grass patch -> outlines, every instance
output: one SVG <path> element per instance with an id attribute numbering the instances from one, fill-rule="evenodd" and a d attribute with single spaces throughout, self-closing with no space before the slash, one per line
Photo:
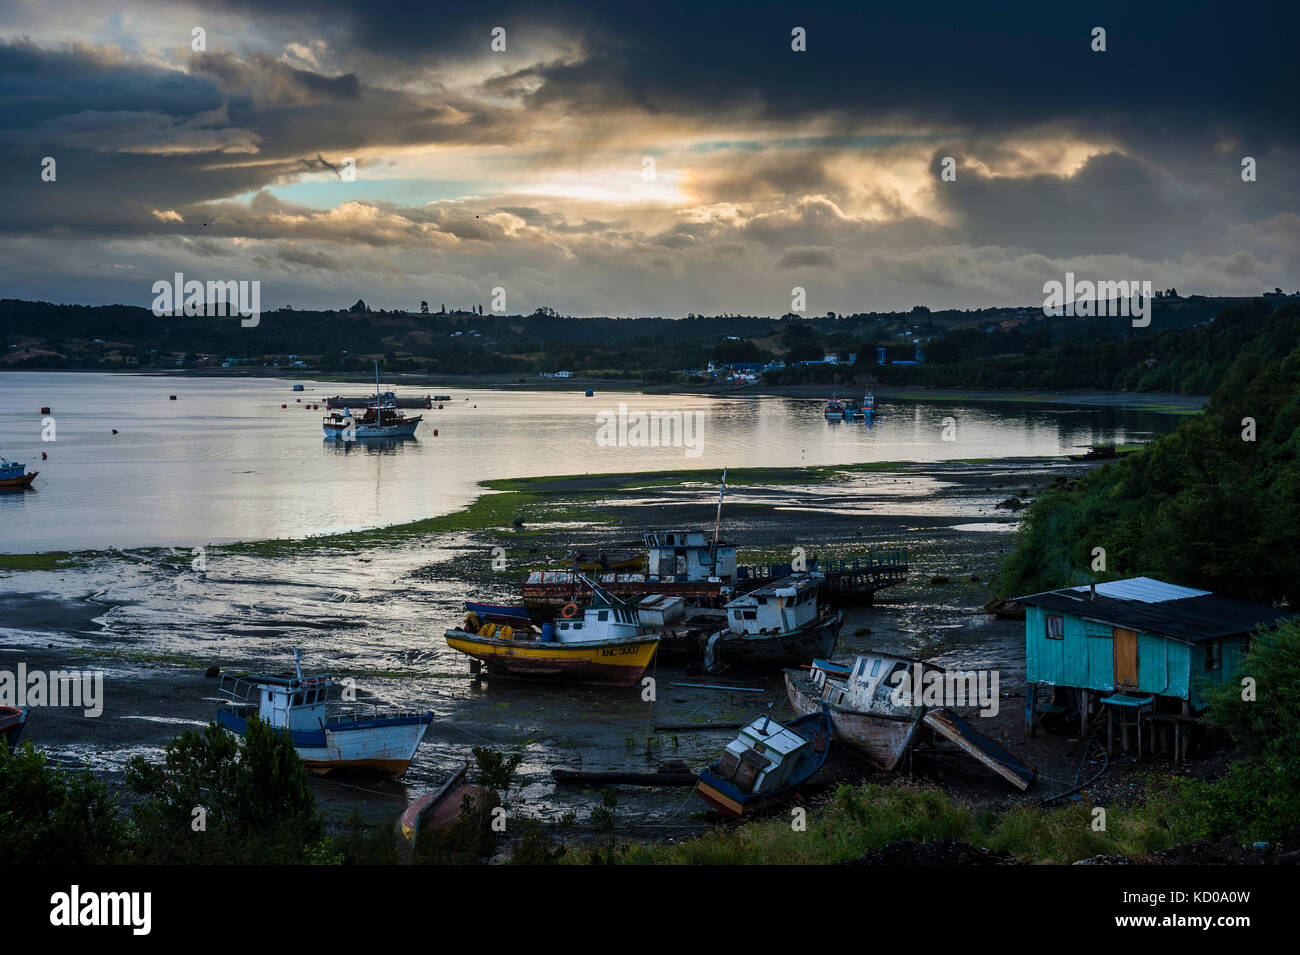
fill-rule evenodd
<path id="1" fill-rule="evenodd" d="M 81 554 L 74 554 L 64 551 L 54 551 L 30 554 L 0 554 L 0 571 L 20 572 L 25 571 L 48 571 L 73 568 L 84 566 L 85 562 Z"/>

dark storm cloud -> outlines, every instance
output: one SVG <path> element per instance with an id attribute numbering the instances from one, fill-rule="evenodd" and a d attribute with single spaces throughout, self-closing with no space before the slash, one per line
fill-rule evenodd
<path id="1" fill-rule="evenodd" d="M 1300 81 L 1294 44 L 1300 17 L 1296 4 L 1259 2 L 1188 4 L 1091 4 L 1081 9 L 1060 9 L 1038 2 L 893 4 L 797 4 L 750 2 L 600 4 L 507 2 L 489 6 L 385 1 L 370 3 L 229 0 L 223 5 L 249 16 L 309 21 L 323 16 L 347 26 L 355 43 L 411 59 L 463 58 L 487 49 L 491 27 L 504 25 L 513 44 L 524 45 L 539 24 L 580 41 L 582 56 L 536 64 L 501 53 L 502 73 L 488 87 L 504 93 L 528 83 L 530 104 L 580 109 L 626 107 L 650 112 L 721 116 L 741 111 L 784 120 L 832 110 L 850 116 L 924 116 L 928 122 L 956 123 L 986 133 L 1073 115 L 1081 123 L 1139 137 L 1138 117 L 1208 127 L 1219 121 L 1252 129 L 1259 138 L 1292 142 L 1300 131 L 1295 93 Z M 1095 25 L 1107 29 L 1107 53 L 1092 53 L 1090 32 Z M 790 52 L 790 30 L 805 27 L 809 53 Z"/>

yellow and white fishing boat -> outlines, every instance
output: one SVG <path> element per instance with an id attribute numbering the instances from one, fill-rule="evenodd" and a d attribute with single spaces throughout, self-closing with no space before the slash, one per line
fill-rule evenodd
<path id="1" fill-rule="evenodd" d="M 517 676 L 555 678 L 602 685 L 635 686 L 651 662 L 663 636 L 658 633 L 643 633 L 635 607 L 611 597 L 608 593 L 583 576 L 583 581 L 593 588 L 595 599 L 579 614 L 579 608 L 571 604 L 558 622 L 544 624 L 540 632 L 483 622 L 473 613 L 468 614 L 461 627 L 444 632 L 448 645 L 485 665 L 489 671 Z"/>

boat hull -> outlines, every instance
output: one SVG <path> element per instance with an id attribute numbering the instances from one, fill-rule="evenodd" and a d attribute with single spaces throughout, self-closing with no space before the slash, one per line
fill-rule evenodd
<path id="1" fill-rule="evenodd" d="M 338 770 L 355 770 L 382 773 L 397 778 L 405 773 L 433 717 L 432 712 L 416 715 L 332 723 L 326 723 L 323 729 L 314 731 L 293 730 L 290 734 L 295 750 L 308 768 L 319 775 Z M 239 735 L 245 735 L 247 724 L 245 717 L 223 709 L 218 711 L 218 724 Z"/>
<path id="2" fill-rule="evenodd" d="M 324 435 L 327 439 L 348 441 L 381 438 L 400 438 L 413 436 L 423 416 L 416 416 L 396 425 L 374 425 L 356 424 L 351 430 L 340 425 L 326 424 L 322 426 Z"/>
<path id="3" fill-rule="evenodd" d="M 791 781 L 785 785 L 765 793 L 744 793 L 732 782 L 716 775 L 717 764 L 699 772 L 696 793 L 718 812 L 732 818 L 755 814 L 776 803 L 783 802 L 809 782 L 823 766 L 828 755 L 831 735 L 831 727 L 824 712 L 813 715 L 802 715 L 790 727 L 806 728 L 807 738 L 813 740 L 813 749 L 805 763 L 799 767 Z"/>
<path id="4" fill-rule="evenodd" d="M 822 701 L 810 679 L 799 672 L 788 670 L 784 673 L 787 693 L 792 707 L 797 714 L 802 715 L 818 712 L 824 707 L 829 714 L 833 736 L 857 752 L 876 768 L 883 771 L 894 771 L 911 747 L 919 730 L 920 720 L 911 718 L 893 718 L 850 710 Z"/>
<path id="5" fill-rule="evenodd" d="M 638 682 L 653 659 L 661 638 L 657 635 L 577 644 L 564 644 L 557 642 L 503 640 L 492 637 L 484 637 L 459 630 L 447 630 L 445 636 L 448 646 L 484 663 L 489 670 L 514 676 L 562 679 L 599 685 L 632 686 Z"/>
<path id="6" fill-rule="evenodd" d="M 730 666 L 796 666 L 811 663 L 815 657 L 828 657 L 833 653 L 843 621 L 843 612 L 839 612 L 812 622 L 809 626 L 776 634 L 733 634 L 723 637 L 723 661 Z"/>
<path id="7" fill-rule="evenodd" d="M 0 706 L 0 732 L 11 751 L 16 747 L 29 715 L 29 709 L 25 707 Z"/>
<path id="8" fill-rule="evenodd" d="M 32 472 L 16 477 L 4 478 L 0 478 L 0 490 L 7 489 L 24 489 L 30 487 L 35 477 L 38 476 L 39 472 Z"/>

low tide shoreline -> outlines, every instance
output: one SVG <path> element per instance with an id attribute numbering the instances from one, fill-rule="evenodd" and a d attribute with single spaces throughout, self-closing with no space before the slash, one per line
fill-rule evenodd
<path id="1" fill-rule="evenodd" d="M 303 642 L 314 659 L 362 679 L 378 696 L 435 709 L 435 733 L 402 783 L 314 779 L 313 788 L 333 827 L 343 826 L 354 810 L 373 820 L 385 820 L 479 744 L 526 753 L 513 797 L 523 814 L 553 823 L 572 812 L 578 820 L 557 836 L 580 841 L 594 836 L 585 820 L 600 794 L 555 786 L 553 767 L 646 771 L 667 759 L 703 766 L 727 740 L 717 731 L 658 733 L 653 726 L 739 721 L 775 702 L 778 714 L 789 711 L 779 674 L 731 675 L 759 692 L 731 693 L 684 688 L 665 691 L 653 708 L 584 687 L 473 685 L 463 658 L 441 645 L 441 631 L 460 616 L 459 599 L 509 602 L 528 568 L 547 565 L 569 548 L 614 548 L 657 526 L 710 526 L 716 504 L 716 474 L 660 472 L 634 475 L 566 476 L 506 482 L 451 518 L 328 538 L 214 547 L 205 580 L 192 581 L 183 558 L 141 551 L 79 554 L 50 569 L 9 570 L 8 591 L 0 596 L 0 667 L 102 668 L 108 688 L 103 717 L 49 708 L 35 714 L 27 737 L 62 767 L 90 766 L 120 792 L 125 755 L 157 758 L 173 734 L 211 719 L 216 687 L 204 670 L 255 671 Z M 1079 767 L 1078 743 L 1053 734 L 1024 739 L 1024 624 L 980 613 L 1002 554 L 1010 548 L 1017 513 L 998 504 L 1011 496 L 1026 499 L 1082 473 L 1091 465 L 1055 458 L 764 470 L 730 475 L 723 536 L 741 543 L 741 561 L 787 560 L 794 545 L 827 559 L 885 546 L 908 549 L 912 569 L 908 582 L 880 593 L 875 606 L 848 609 L 842 654 L 877 648 L 933 660 L 949 667 L 997 669 L 1001 675 L 999 713 L 980 727 L 1039 768 L 1039 787 L 1027 795 L 1016 793 L 971 760 L 916 760 L 914 777 L 974 805 L 1001 811 L 1065 788 Z M 710 825 L 684 793 L 621 792 L 619 833 L 652 842 L 674 841 L 707 831 Z M 343 583 L 351 618 L 336 609 L 303 625 L 280 605 L 286 586 L 333 592 Z M 1118 760 L 1090 797 L 1117 804 L 1141 799 L 1142 774 L 1153 767 Z M 190 626 L 185 588 L 214 588 L 242 611 Z M 848 757 L 834 761 L 831 783 L 882 780 Z M 684 672 L 660 665 L 655 676 L 666 684 L 693 682 Z M 510 570 L 494 570 L 492 547 L 502 547 Z M 113 579 L 130 574 L 130 587 Z"/>

